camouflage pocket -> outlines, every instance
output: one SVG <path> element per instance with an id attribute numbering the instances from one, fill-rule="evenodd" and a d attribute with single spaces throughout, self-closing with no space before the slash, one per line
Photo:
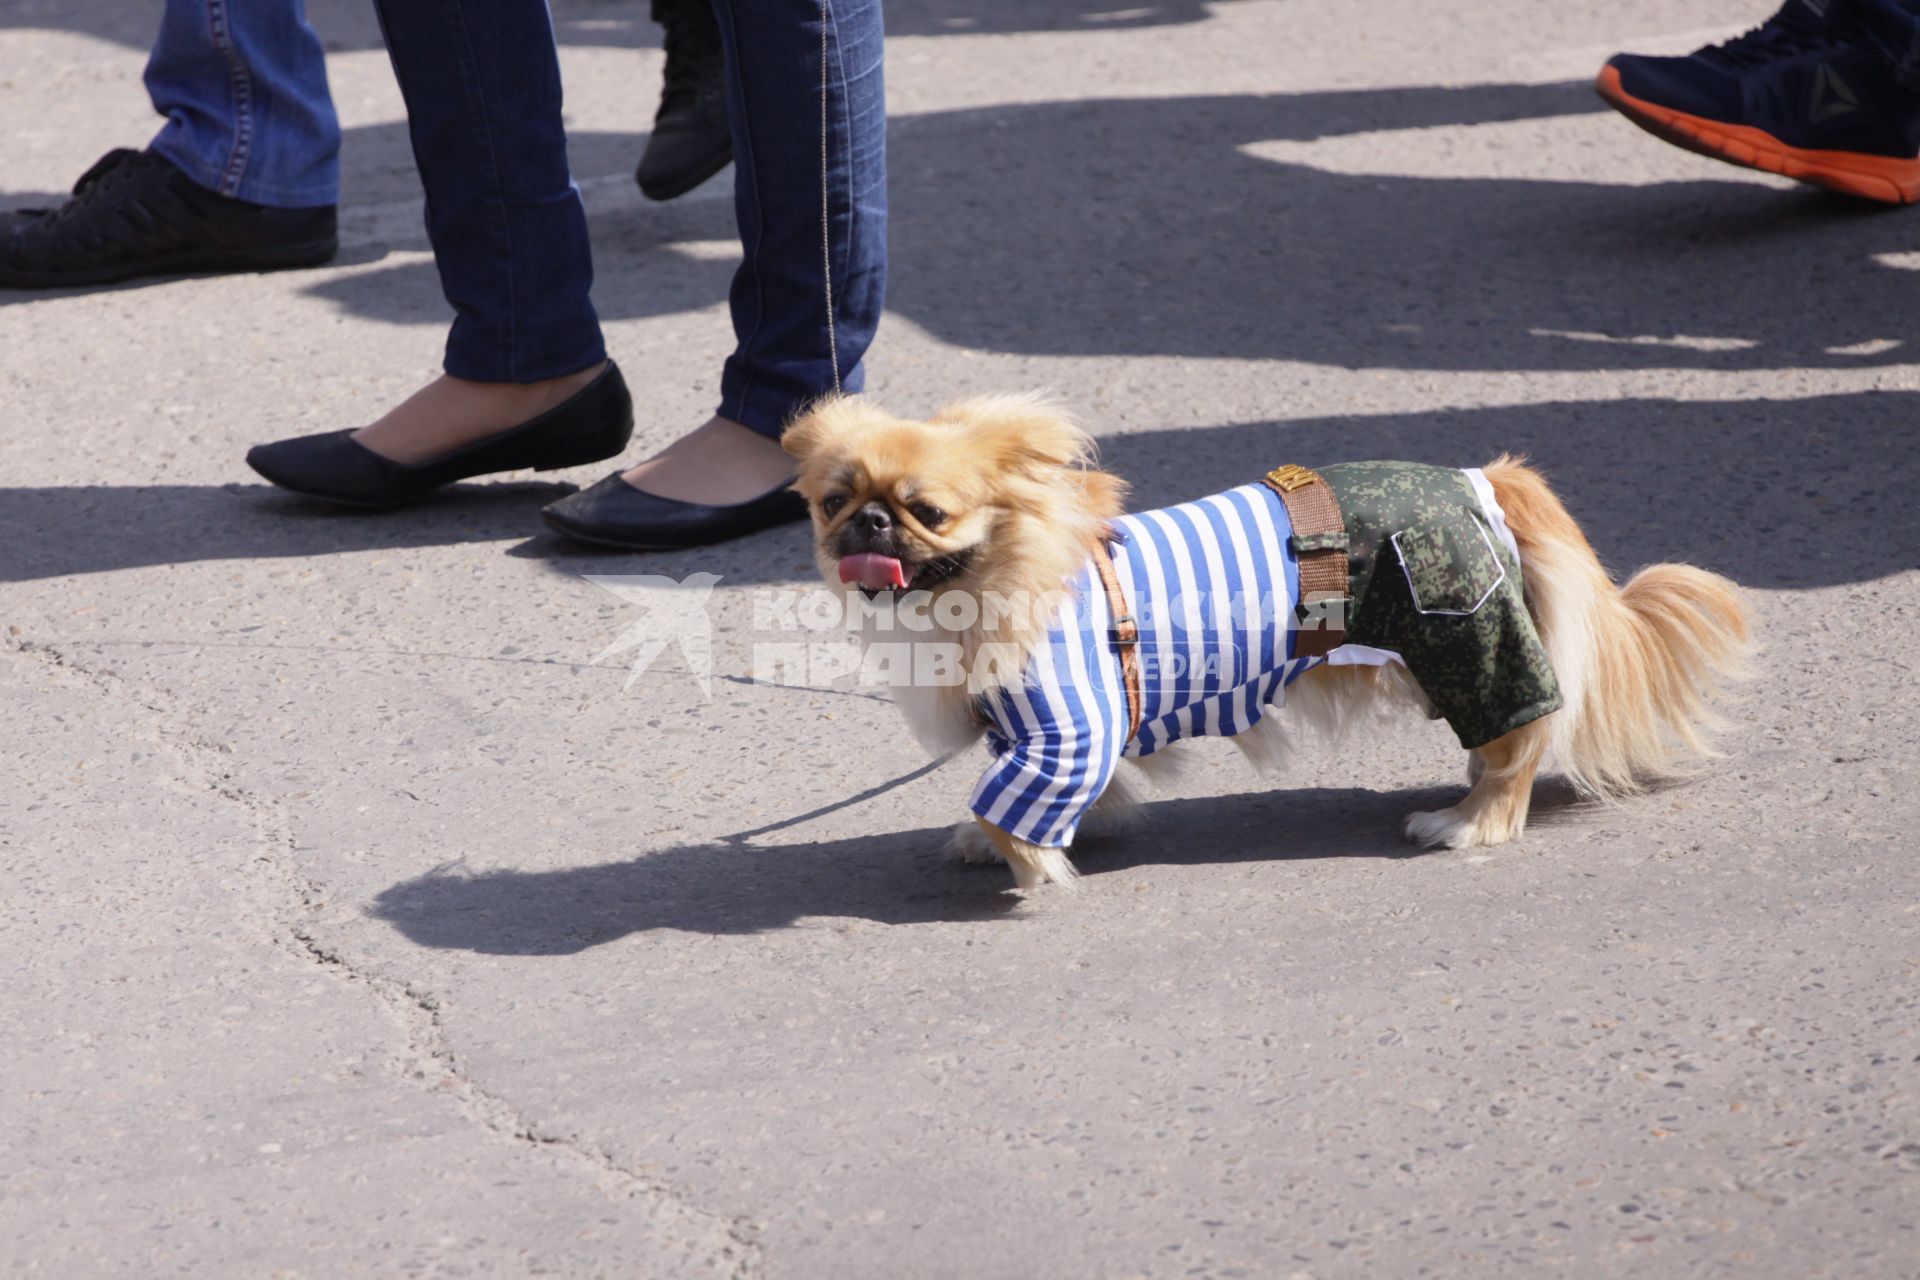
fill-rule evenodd
<path id="1" fill-rule="evenodd" d="M 1469 616 L 1477 612 L 1504 582 L 1507 571 L 1483 525 L 1469 515 L 1450 520 L 1424 522 L 1395 534 L 1391 540 L 1400 559 L 1416 610 L 1423 615 Z"/>

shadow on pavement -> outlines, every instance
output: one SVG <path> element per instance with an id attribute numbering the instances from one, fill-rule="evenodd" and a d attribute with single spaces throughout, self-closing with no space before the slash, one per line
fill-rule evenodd
<path id="1" fill-rule="evenodd" d="M 352 511 L 289 496 L 263 484 L 0 488 L 0 582 L 20 582 L 151 566 L 227 560 L 266 560 L 473 543 L 511 543 L 505 554 L 549 562 L 557 573 L 635 571 L 682 577 L 698 568 L 720 573 L 730 582 L 787 582 L 814 575 L 804 535 L 799 529 L 774 530 L 716 548 L 642 556 L 584 547 L 550 533 L 539 517 L 540 507 L 574 490 L 570 484 L 508 481 L 455 485 L 409 507 L 388 511 Z"/>
<path id="2" fill-rule="evenodd" d="M 1635 186 L 1570 181 L 1345 174 L 1249 155 L 1249 144 L 1589 114 L 1602 110 L 1586 84 L 1411 88 L 1006 105 L 893 120 L 890 308 L 953 346 L 1046 357 L 1173 356 L 1297 361 L 1342 368 L 1520 372 L 1631 369 L 1852 369 L 1905 363 L 1920 279 L 1886 260 L 1916 244 L 1910 222 L 1813 192 L 1778 193 L 1737 179 Z M 722 304 L 736 261 L 689 245 L 735 238 L 730 201 L 710 198 L 664 208 L 612 207 L 595 216 L 598 310 L 610 320 L 685 314 Z M 442 327 L 450 318 L 431 264 L 415 260 L 321 277 L 306 288 L 354 317 Z M 346 148 L 348 209 L 418 196 L 403 127 L 390 123 L 353 131 Z M 640 131 L 575 134 L 575 172 L 626 176 L 645 139 Z M 424 243 L 410 217 L 382 232 L 393 245 L 355 245 L 354 262 Z M 0 306 L 47 296 L 6 290 Z"/>
<path id="3" fill-rule="evenodd" d="M 574 490 L 572 485 L 508 482 L 456 486 L 412 507 L 388 512 L 357 512 L 299 499 L 262 484 L 0 488 L 0 582 L 15 582 L 160 565 L 239 559 L 267 559 L 505 540 L 524 537 L 539 527 L 539 507 Z"/>
<path id="4" fill-rule="evenodd" d="M 585 548 L 549 533 L 539 517 L 540 507 L 575 490 L 569 483 L 507 482 L 459 484 L 401 510 L 368 512 L 345 510 L 283 494 L 263 484 L 0 488 L 0 582 L 19 582 L 161 565 L 230 560 L 266 560 L 473 543 L 514 543 L 505 554 L 541 558 L 563 572 L 615 572 L 638 561 L 621 553 Z M 803 538 L 795 532 L 789 554 L 768 553 L 766 541 L 780 530 L 705 553 L 674 553 L 645 558 L 645 571 L 683 573 L 719 564 L 730 581 L 789 581 L 799 574 L 812 574 Z M 782 571 L 770 574 L 764 566 L 776 562 Z"/>
<path id="5" fill-rule="evenodd" d="M 943 827 L 852 839 L 763 846 L 716 844 L 666 850 L 619 862 L 555 870 L 470 872 L 446 868 L 381 891 L 370 912 L 420 946 L 503 955 L 569 955 L 634 934 L 664 929 L 709 934 L 748 934 L 782 928 L 808 917 L 859 917 L 894 925 L 981 921 L 1011 916 L 1018 904 L 1004 867 L 958 867 L 939 854 L 948 832 Z M 1453 803 L 1460 788 L 1381 793 L 1358 789 L 1312 789 L 1161 802 L 1148 807 L 1143 823 L 1122 836 L 1083 843 L 1075 863 L 1091 879 L 1135 867 L 1354 857 L 1398 859 L 1419 855 L 1398 836 L 1398 821 L 1407 811 Z"/>
<path id="6" fill-rule="evenodd" d="M 1505 451 L 1526 454 L 1546 473 L 1617 578 L 1649 562 L 1681 560 L 1712 568 L 1753 589 L 1806 589 L 1867 582 L 1920 567 L 1920 520 L 1913 497 L 1920 492 L 1920 450 L 1912 445 L 1920 420 L 1920 393 L 1871 392 L 1790 400 L 1710 401 L 1619 400 L 1245 424 L 1194 430 L 1150 431 L 1103 439 L 1103 463 L 1134 483 L 1134 509 L 1166 505 L 1248 482 L 1272 466 L 1288 462 L 1316 465 L 1351 459 L 1400 458 L 1456 466 L 1479 466 Z"/>
<path id="7" fill-rule="evenodd" d="M 1061 356 L 1179 356 L 1303 361 L 1343 368 L 1510 370 L 1849 368 L 1907 362 L 1920 278 L 1875 259 L 1920 241 L 1911 221 L 1810 191 L 1776 192 L 1739 180 L 1632 185 L 1519 178 L 1441 178 L 1339 173 L 1247 154 L 1248 144 L 1589 114 L 1600 106 L 1586 84 L 1414 88 L 1010 105 L 903 119 L 894 125 L 891 306 L 947 343 L 1009 353 Z"/>
<path id="8" fill-rule="evenodd" d="M 1879 259 L 1916 245 L 1910 221 L 1811 191 L 1773 192 L 1736 179 L 1633 186 L 1591 182 L 1338 173 L 1248 154 L 1249 144 L 1594 114 L 1603 110 L 1586 84 L 1410 88 L 1006 105 L 892 120 L 890 308 L 954 346 L 1038 356 L 1177 356 L 1298 361 L 1349 369 L 1514 370 L 1859 368 L 1907 362 L 1920 278 Z M 731 202 L 713 199 L 666 207 L 615 207 L 594 215 L 598 310 L 612 320 L 709 309 L 723 302 L 736 259 L 687 250 L 685 242 L 734 240 Z M 431 266 L 413 260 L 308 286 L 349 314 L 395 323 L 444 325 L 449 317 Z M 350 184 L 409 199 L 416 195 L 398 125 L 354 131 Z M 572 139 L 576 173 L 625 175 L 644 142 L 643 133 L 576 133 Z M 409 222 L 406 247 L 425 246 Z"/>
<path id="9" fill-rule="evenodd" d="M 1920 416 L 1920 393 L 1879 392 L 1781 401 L 1692 402 L 1648 401 L 1577 402 L 1142 432 L 1103 440 L 1105 463 L 1134 483 L 1133 509 L 1164 505 L 1242 484 L 1279 463 L 1394 457 L 1461 466 L 1481 465 L 1504 450 L 1528 453 L 1550 477 L 1616 574 L 1662 559 L 1695 561 L 1757 589 L 1804 589 L 1867 582 L 1920 566 L 1920 521 L 1911 508 L 1920 487 L 1920 452 L 1910 444 Z M 729 584 L 812 581 L 804 527 L 779 529 L 710 549 L 650 554 L 590 551 L 548 534 L 537 512 L 567 486 L 502 482 L 460 485 L 416 506 L 386 513 L 348 513 L 285 496 L 263 485 L 0 488 L 0 581 L 20 581 L 198 561 L 299 557 L 391 548 L 507 542 L 506 555 L 549 562 L 556 572 L 720 573 Z"/>

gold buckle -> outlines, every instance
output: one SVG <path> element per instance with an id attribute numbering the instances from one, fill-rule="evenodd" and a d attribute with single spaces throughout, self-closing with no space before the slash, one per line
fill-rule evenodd
<path id="1" fill-rule="evenodd" d="M 1311 470 L 1295 464 L 1288 464 L 1267 473 L 1266 480 L 1286 492 L 1291 492 L 1314 483 L 1318 478 L 1317 474 Z"/>

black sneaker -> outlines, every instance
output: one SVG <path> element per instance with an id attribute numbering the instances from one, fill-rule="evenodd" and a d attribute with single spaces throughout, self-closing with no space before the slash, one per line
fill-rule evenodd
<path id="1" fill-rule="evenodd" d="M 642 193 L 656 201 L 671 200 L 695 188 L 727 166 L 733 156 L 726 110 L 725 70 L 719 31 L 710 0 L 654 0 L 653 17 L 663 28 L 666 59 L 662 95 L 652 131 L 635 174 Z"/>
<path id="2" fill-rule="evenodd" d="M 1596 86 L 1604 100 L 1653 135 L 1694 152 L 1885 203 L 1911 203 L 1920 198 L 1920 101 L 1899 64 L 1913 47 L 1916 21 L 1892 0 L 1789 0 L 1769 21 L 1739 38 L 1682 57 L 1614 56 L 1600 72 Z"/>
<path id="3" fill-rule="evenodd" d="M 312 266 L 328 262 L 337 251 L 335 207 L 283 209 L 228 198 L 198 186 L 167 160 L 147 152 L 119 149 L 102 158 L 80 178 L 69 201 L 51 210 L 18 210 L 0 214 L 0 287 L 32 288 L 106 284 L 144 275 L 253 271 Z"/>

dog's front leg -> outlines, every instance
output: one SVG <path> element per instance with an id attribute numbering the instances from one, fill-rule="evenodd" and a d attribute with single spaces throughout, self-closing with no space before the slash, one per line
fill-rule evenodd
<path id="1" fill-rule="evenodd" d="M 997 864 L 1005 861 L 995 843 L 987 834 L 988 827 L 970 815 L 953 826 L 945 847 L 946 854 L 960 863 L 971 866 Z"/>
<path id="2" fill-rule="evenodd" d="M 1018 887 L 1023 890 L 1031 890 L 1049 882 L 1070 890 L 1078 889 L 1078 875 L 1065 850 L 1038 846 L 1012 836 L 976 816 L 976 822 L 1012 870 Z"/>

